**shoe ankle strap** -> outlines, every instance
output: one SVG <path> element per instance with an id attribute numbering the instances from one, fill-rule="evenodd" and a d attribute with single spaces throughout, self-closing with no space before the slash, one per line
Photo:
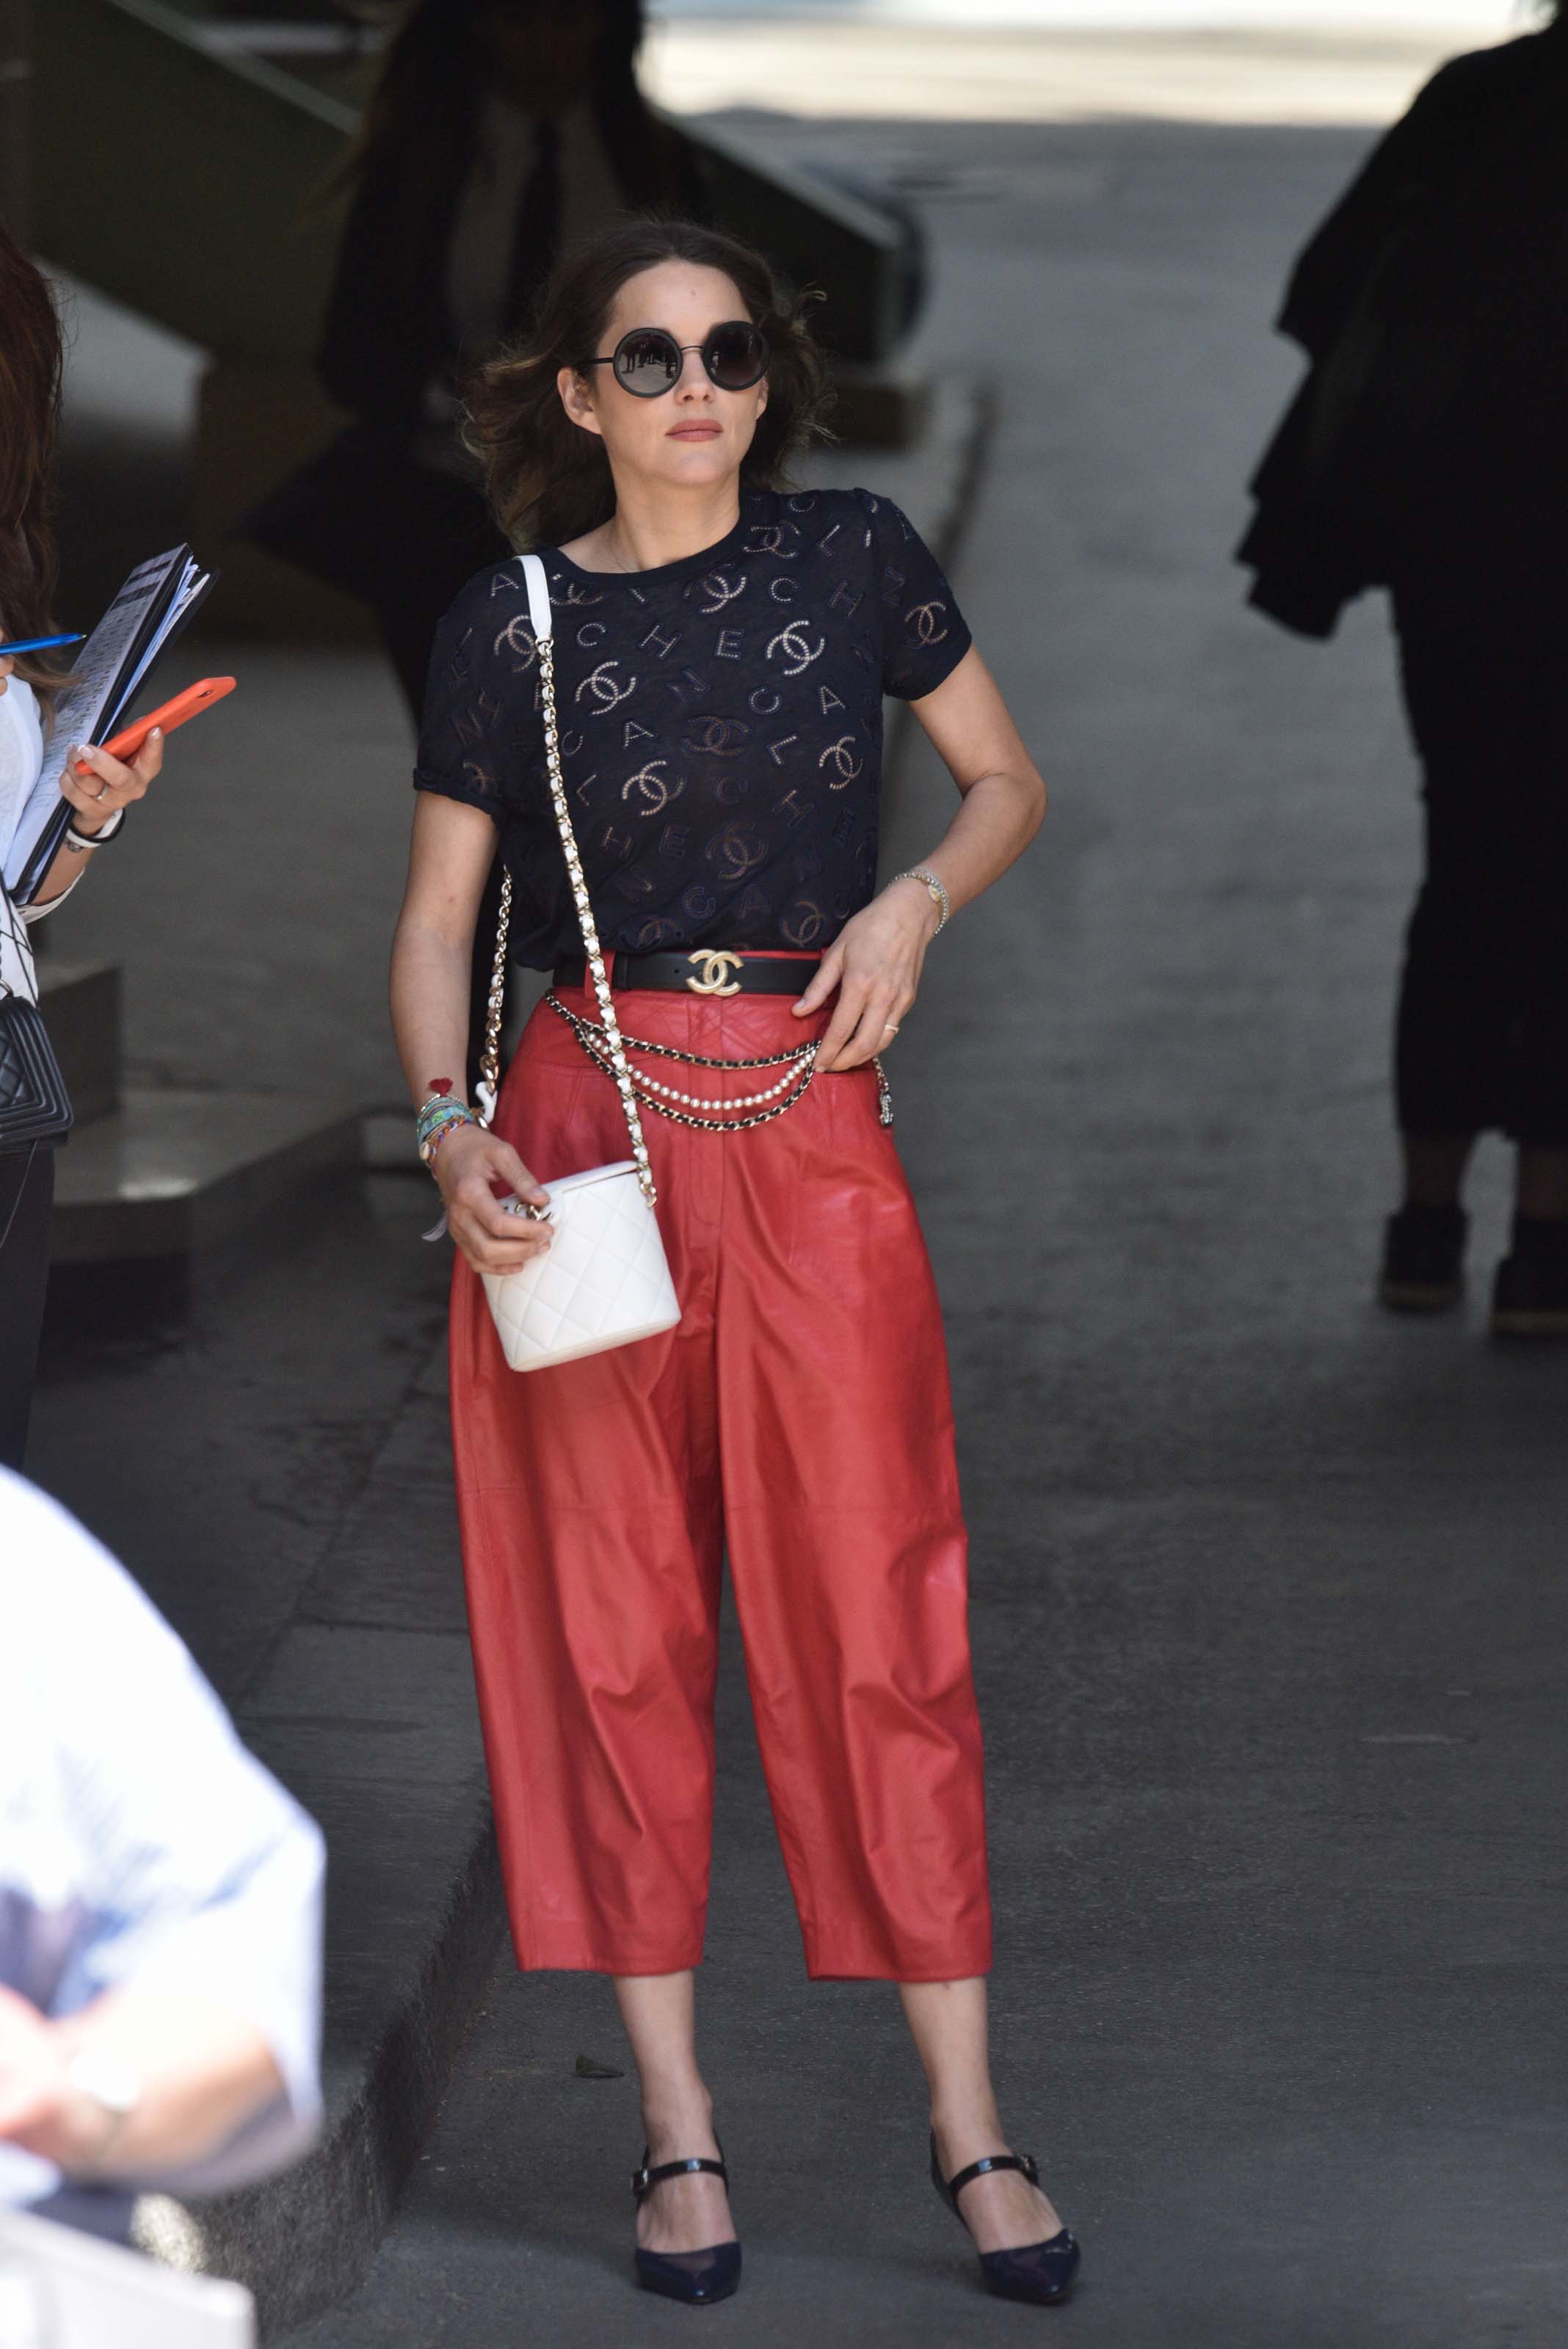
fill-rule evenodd
<path id="1" fill-rule="evenodd" d="M 728 2186 L 727 2168 L 722 2158 L 696 2157 L 673 2160 L 649 2168 L 645 2152 L 643 2165 L 632 2174 L 631 2186 L 635 2199 L 639 2203 L 652 2188 L 660 2182 L 678 2176 L 702 2173 L 716 2175 Z"/>
<path id="2" fill-rule="evenodd" d="M 947 2181 L 949 2193 L 955 2199 L 968 2184 L 985 2175 L 1011 2170 L 1021 2171 L 1031 2183 L 1038 2184 L 1038 2168 L 1033 2156 L 1007 2154 L 1000 2156 L 981 2158 L 958 2172 Z"/>

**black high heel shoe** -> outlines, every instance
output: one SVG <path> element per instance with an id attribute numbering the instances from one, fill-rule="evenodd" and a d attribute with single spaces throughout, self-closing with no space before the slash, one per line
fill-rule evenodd
<path id="1" fill-rule="evenodd" d="M 1052 2304 L 1066 2298 L 1081 2262 L 1080 2246 L 1064 2227 L 1053 2237 L 1034 2244 L 979 2254 L 982 2282 L 987 2290 L 999 2296 L 1036 2304 Z M 1020 2170 L 1032 2184 L 1038 2185 L 1038 2170 L 1033 2157 L 1008 2155 L 982 2158 L 948 2178 L 943 2178 L 933 2132 L 930 2142 L 930 2173 L 938 2194 L 969 2232 L 957 2199 L 965 2187 L 982 2175 L 1011 2169 Z"/>
<path id="2" fill-rule="evenodd" d="M 689 2304 L 705 2304 L 730 2297 L 738 2290 L 742 2271 L 742 2246 L 733 2240 L 687 2252 L 655 2252 L 637 2246 L 634 2255 L 639 2287 Z M 674 2177 L 694 2173 L 716 2174 L 728 2189 L 728 2174 L 722 2154 L 718 2159 L 702 2157 L 672 2160 L 649 2168 L 646 2146 L 640 2168 L 632 2175 L 633 2198 L 639 2208 L 655 2185 Z"/>

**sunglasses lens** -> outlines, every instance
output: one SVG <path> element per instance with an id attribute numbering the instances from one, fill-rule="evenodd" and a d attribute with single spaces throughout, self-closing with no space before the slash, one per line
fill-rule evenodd
<path id="1" fill-rule="evenodd" d="M 741 390 L 757 382 L 766 368 L 767 347 L 760 329 L 751 324 L 738 323 L 721 326 L 708 337 L 704 356 L 710 376 L 718 388 Z"/>
<path id="2" fill-rule="evenodd" d="M 681 364 L 680 351 L 671 337 L 659 330 L 637 330 L 624 337 L 615 354 L 615 374 L 624 388 L 639 397 L 655 397 L 668 390 L 677 378 Z"/>

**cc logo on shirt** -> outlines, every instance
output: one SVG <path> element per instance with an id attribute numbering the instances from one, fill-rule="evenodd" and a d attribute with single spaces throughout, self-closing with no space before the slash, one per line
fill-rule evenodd
<path id="1" fill-rule="evenodd" d="M 722 983 L 728 971 L 741 968 L 742 957 L 737 954 L 725 950 L 701 949 L 690 954 L 688 960 L 702 964 L 701 977 L 689 977 L 686 982 L 689 990 L 706 996 L 727 996 L 740 991 L 740 980 L 732 979 L 727 984 Z"/>
<path id="2" fill-rule="evenodd" d="M 829 782 L 828 789 L 836 792 L 844 789 L 863 772 L 864 761 L 857 761 L 854 756 L 856 739 L 853 734 L 846 734 L 826 747 L 819 758 L 819 770 L 833 762 L 837 779 Z"/>
<path id="3" fill-rule="evenodd" d="M 689 722 L 688 730 L 682 738 L 682 746 L 694 754 L 730 759 L 743 755 L 753 730 L 742 720 L 714 713 L 695 713 Z"/>

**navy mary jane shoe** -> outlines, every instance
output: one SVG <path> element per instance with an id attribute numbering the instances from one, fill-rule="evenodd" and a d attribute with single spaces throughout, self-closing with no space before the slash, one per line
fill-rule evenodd
<path id="1" fill-rule="evenodd" d="M 1082 2260 L 1080 2247 L 1065 2227 L 1052 2237 L 1037 2243 L 978 2255 L 982 2283 L 993 2295 L 1046 2306 L 1066 2299 Z M 1032 2156 L 1003 2155 L 981 2158 L 948 2178 L 943 2178 L 933 2133 L 930 2145 L 931 2178 L 940 2197 L 967 2228 L 957 2199 L 966 2186 L 983 2175 L 1011 2169 L 1021 2171 L 1032 2184 L 1039 2185 L 1037 2165 Z"/>
<path id="2" fill-rule="evenodd" d="M 657 2252 L 637 2247 L 634 2255 L 639 2287 L 687 2304 L 706 2304 L 726 2299 L 738 2291 L 742 2271 L 742 2246 L 733 2240 L 715 2245 L 682 2252 Z M 649 2168 L 646 2147 L 640 2168 L 632 2174 L 633 2200 L 639 2206 L 652 2189 L 664 2180 L 689 2173 L 716 2174 L 728 2189 L 728 2172 L 722 2158 L 687 2158 Z"/>

